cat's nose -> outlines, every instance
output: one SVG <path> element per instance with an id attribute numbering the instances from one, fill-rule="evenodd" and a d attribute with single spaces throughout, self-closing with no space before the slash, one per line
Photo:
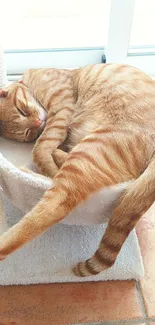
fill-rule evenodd
<path id="1" fill-rule="evenodd" d="M 36 128 L 37 127 L 40 127 L 42 123 L 42 120 L 38 119 L 35 123 Z"/>

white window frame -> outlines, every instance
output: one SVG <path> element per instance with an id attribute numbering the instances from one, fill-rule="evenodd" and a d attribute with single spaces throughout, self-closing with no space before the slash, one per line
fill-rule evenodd
<path id="1" fill-rule="evenodd" d="M 107 62 L 122 62 L 126 59 L 128 50 L 128 46 L 130 38 L 130 34 L 132 25 L 133 16 L 135 4 L 135 0 L 111 0 L 111 6 L 110 21 L 109 25 L 108 42 L 106 52 L 106 56 Z"/>
<path id="2" fill-rule="evenodd" d="M 141 48 L 128 49 L 132 24 L 134 10 L 135 4 L 135 0 L 111 0 L 111 9 L 109 26 L 108 37 L 108 43 L 106 48 L 102 47 L 94 48 L 52 49 L 30 50 L 18 50 L 6 51 L 5 55 L 7 70 L 7 74 L 11 76 L 10 78 L 14 78 L 14 75 L 21 75 L 23 71 L 29 68 L 50 67 L 65 68 L 63 67 L 73 68 L 84 65 L 103 62 L 103 55 L 106 54 L 106 62 L 115 62 L 131 64 L 143 70 L 151 76 L 155 76 L 155 48 Z"/>
<path id="3" fill-rule="evenodd" d="M 126 1 L 118 0 L 111 0 L 111 9 L 109 29 L 108 42 L 106 53 L 107 62 L 113 62 L 126 63 L 135 66 L 144 71 L 151 76 L 155 78 L 155 46 L 149 47 L 141 47 L 129 48 L 129 43 L 131 30 L 134 11 L 135 4 L 135 0 L 124 0 Z"/>

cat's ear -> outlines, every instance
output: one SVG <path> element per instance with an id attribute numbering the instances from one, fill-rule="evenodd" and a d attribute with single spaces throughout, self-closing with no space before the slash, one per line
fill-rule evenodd
<path id="1" fill-rule="evenodd" d="M 17 105 L 20 104 L 18 105 L 22 105 L 26 106 L 27 102 L 26 104 L 26 99 L 24 95 L 23 96 L 23 91 L 20 87 L 17 91 L 16 95 L 17 97 L 16 96 L 17 104 Z"/>
<path id="2" fill-rule="evenodd" d="M 7 97 L 9 91 L 7 89 L 1 88 L 0 89 L 0 98 L 5 97 Z"/>

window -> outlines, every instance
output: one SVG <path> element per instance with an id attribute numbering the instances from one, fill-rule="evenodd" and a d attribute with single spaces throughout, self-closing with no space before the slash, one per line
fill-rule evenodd
<path id="1" fill-rule="evenodd" d="M 66 67 L 71 68 L 93 63 L 101 63 L 105 52 L 107 62 L 125 62 L 137 66 L 151 75 L 155 75 L 155 21 L 154 17 L 155 7 L 155 0 L 66 0 L 29 0 L 25 1 L 17 0 L 4 0 L 0 14 L 0 28 L 4 31 L 0 41 L 4 47 L 8 74 L 13 75 L 20 74 L 26 69 L 32 67 L 49 67 L 51 66 L 61 68 Z"/>
<path id="2" fill-rule="evenodd" d="M 155 20 L 154 16 L 155 10 L 155 0 L 149 0 L 145 1 L 143 0 L 135 0 L 135 5 L 130 39 L 128 51 L 128 61 L 142 69 L 154 77 L 155 77 Z"/>
<path id="3" fill-rule="evenodd" d="M 104 48 L 107 44 L 111 1 L 107 0 L 29 0 L 25 1 L 17 0 L 4 0 L 3 11 L 0 12 L 0 20 L 5 28 L 2 41 L 6 56 L 8 74 L 21 73 L 27 68 L 44 66 L 45 67 L 53 66 L 60 67 L 73 67 L 96 62 L 102 62 L 102 55 L 104 52 Z M 6 19 L 10 24 L 5 24 Z M 7 9 L 9 6 L 9 15 Z"/>
<path id="4" fill-rule="evenodd" d="M 155 1 L 153 0 L 141 1 L 143 0 L 136 0 L 135 3 L 132 26 L 131 31 L 130 42 L 129 44 L 131 48 L 142 49 L 146 52 L 148 48 L 155 48 Z"/>
<path id="5" fill-rule="evenodd" d="M 12 1 L 10 0 L 5 0 L 3 8 L 6 10 L 1 12 L 1 19 L 3 19 L 3 24 L 9 17 L 9 24 L 5 26 L 5 33 L 3 41 L 5 50 L 20 49 L 20 50 L 27 49 L 41 49 L 72 48 L 99 47 L 107 45 L 108 30 L 110 11 L 110 0 L 29 0 L 25 1 L 17 0 Z M 9 6 L 9 14 L 7 9 Z"/>

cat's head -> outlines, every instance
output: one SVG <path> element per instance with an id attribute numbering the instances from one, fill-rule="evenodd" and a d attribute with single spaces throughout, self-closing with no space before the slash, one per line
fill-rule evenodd
<path id="1" fill-rule="evenodd" d="M 23 142 L 27 142 L 32 141 L 38 137 L 43 129 L 45 125 L 46 112 L 44 110 L 36 101 L 31 93 L 29 89 L 19 82 L 15 82 L 5 88 L 0 88 L 0 134 L 5 137 Z"/>

